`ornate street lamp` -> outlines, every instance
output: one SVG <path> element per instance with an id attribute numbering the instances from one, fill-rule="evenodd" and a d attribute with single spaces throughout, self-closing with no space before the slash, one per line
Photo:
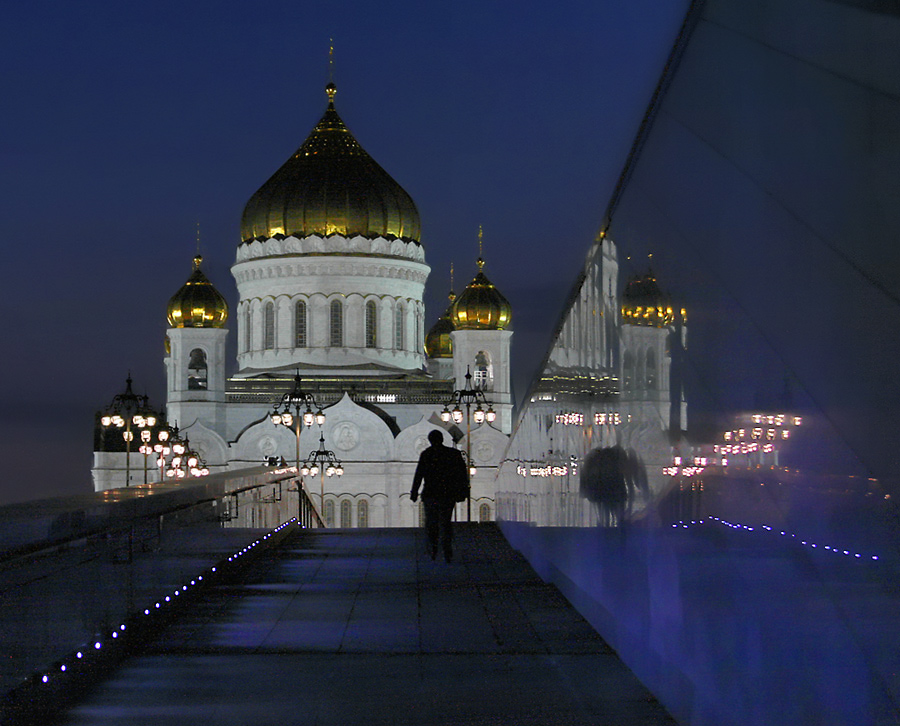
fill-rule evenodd
<path id="1" fill-rule="evenodd" d="M 302 390 L 302 381 L 298 372 L 295 376 L 293 389 L 283 395 L 279 402 L 274 405 L 270 418 L 274 425 L 283 425 L 295 432 L 296 438 L 296 464 L 299 472 L 300 466 L 300 439 L 301 425 L 309 428 L 315 423 L 321 427 L 325 421 L 325 415 L 321 407 L 315 400 L 313 395 Z M 315 414 L 312 409 L 316 409 Z"/>
<path id="2" fill-rule="evenodd" d="M 320 432 L 319 447 L 308 455 L 302 465 L 298 464 L 298 470 L 302 477 L 311 476 L 320 476 L 320 504 L 322 516 L 324 517 L 324 477 L 342 476 L 344 472 L 343 466 L 336 456 L 334 452 L 325 448 L 324 434 Z"/>
<path id="3" fill-rule="evenodd" d="M 178 437 L 178 428 L 176 424 L 175 426 L 162 428 L 157 433 L 157 442 L 152 446 L 152 451 L 157 454 L 157 465 L 159 469 L 159 481 L 163 482 L 166 462 L 166 458 L 170 455 L 172 450 L 171 446 L 175 439 L 180 440 Z"/>
<path id="4" fill-rule="evenodd" d="M 126 487 L 130 485 L 130 461 L 131 443 L 134 439 L 133 426 L 141 430 L 141 443 L 146 443 L 143 438 L 143 430 L 156 428 L 158 418 L 156 412 L 151 409 L 148 404 L 148 395 L 136 395 L 132 389 L 132 380 L 129 372 L 127 379 L 125 391 L 115 396 L 100 420 L 101 424 L 105 429 L 113 426 L 119 429 L 123 429 L 122 434 L 126 447 Z M 145 454 L 144 484 L 146 484 L 147 471 Z"/>
<path id="5" fill-rule="evenodd" d="M 170 478 L 181 479 L 188 476 L 197 477 L 209 475 L 209 471 L 205 464 L 197 453 L 191 449 L 189 440 L 186 436 L 183 442 L 179 439 L 173 443 L 171 448 L 173 456 L 166 474 Z"/>
<path id="6" fill-rule="evenodd" d="M 474 418 L 475 423 L 480 425 L 484 422 L 493 423 L 496 419 L 496 413 L 492 407 L 492 403 L 486 397 L 483 391 L 479 389 L 473 389 L 471 385 L 471 372 L 467 366 L 464 389 L 454 390 L 451 399 L 445 406 L 440 415 L 441 419 L 446 423 L 453 422 L 460 425 L 465 417 L 466 425 L 466 458 L 470 477 L 474 476 L 477 471 L 471 457 L 471 422 Z M 467 500 L 467 521 L 471 521 L 471 496 Z M 460 407 L 465 405 L 465 415 Z M 476 406 L 473 413 L 472 405 Z M 453 406 L 452 411 L 449 406 Z"/>

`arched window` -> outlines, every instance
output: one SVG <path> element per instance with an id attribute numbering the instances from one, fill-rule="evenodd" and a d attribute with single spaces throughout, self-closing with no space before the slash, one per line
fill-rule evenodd
<path id="1" fill-rule="evenodd" d="M 190 354 L 188 365 L 188 390 L 206 390 L 208 381 L 207 355 L 202 349 L 193 349 Z"/>
<path id="2" fill-rule="evenodd" d="M 331 302 L 330 311 L 330 343 L 331 347 L 343 347 L 343 308 L 340 301 L 335 300 Z"/>
<path id="3" fill-rule="evenodd" d="M 490 505 L 486 504 L 481 504 L 479 507 L 479 522 L 485 523 L 491 521 L 491 514 Z"/>
<path id="4" fill-rule="evenodd" d="M 420 311 L 416 309 L 415 314 L 415 340 L 414 347 L 416 353 L 422 352 L 421 342 L 421 318 Z"/>
<path id="5" fill-rule="evenodd" d="M 645 376 L 647 389 L 655 389 L 657 384 L 657 367 L 655 350 L 651 348 L 647 350 Z"/>
<path id="6" fill-rule="evenodd" d="M 368 348 L 375 348 L 377 345 L 377 313 L 375 301 L 369 300 L 365 306 L 365 346 Z"/>
<path id="7" fill-rule="evenodd" d="M 480 390 L 492 390 L 493 371 L 489 353 L 485 351 L 479 351 L 476 355 L 473 376 L 473 387 Z"/>
<path id="8" fill-rule="evenodd" d="M 302 348 L 307 346 L 307 309 L 306 302 L 301 300 L 295 304 L 295 347 Z"/>
<path id="9" fill-rule="evenodd" d="M 369 526 L 368 521 L 368 502 L 365 500 L 361 500 L 357 506 L 357 528 L 366 528 Z"/>
<path id="10" fill-rule="evenodd" d="M 633 388 L 634 380 L 634 354 L 630 351 L 626 351 L 623 357 L 623 386 L 624 390 L 630 390 Z"/>
<path id="11" fill-rule="evenodd" d="M 264 309 L 264 350 L 272 350 L 275 346 L 275 315 L 274 304 L 271 302 L 266 302 Z"/>
<path id="12" fill-rule="evenodd" d="M 405 332 L 404 328 L 405 320 L 405 309 L 403 303 L 398 303 L 395 312 L 394 337 L 394 346 L 396 350 L 403 350 L 405 343 Z"/>
<path id="13" fill-rule="evenodd" d="M 349 528 L 352 526 L 351 519 L 351 502 L 347 499 L 341 500 L 340 513 L 340 528 Z"/>
<path id="14" fill-rule="evenodd" d="M 244 308 L 243 325 L 244 352 L 249 352 L 251 349 L 251 312 L 249 304 Z"/>
<path id="15" fill-rule="evenodd" d="M 323 516 L 326 527 L 333 528 L 335 520 L 335 508 L 333 500 L 327 500 L 324 504 L 324 511 Z"/>

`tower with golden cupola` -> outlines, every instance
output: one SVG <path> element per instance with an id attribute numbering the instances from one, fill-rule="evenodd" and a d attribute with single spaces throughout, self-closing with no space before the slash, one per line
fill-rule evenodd
<path id="1" fill-rule="evenodd" d="M 436 378 L 447 379 L 452 378 L 454 373 L 453 362 L 453 348 L 451 335 L 455 328 L 453 317 L 453 311 L 456 295 L 453 289 L 453 266 L 451 263 L 450 272 L 450 290 L 448 294 L 449 305 L 426 334 L 424 344 L 426 359 L 426 368 L 429 374 Z"/>
<path id="2" fill-rule="evenodd" d="M 471 373 L 471 386 L 484 390 L 493 403 L 498 415 L 496 427 L 508 435 L 512 427 L 511 361 L 510 357 L 512 308 L 508 301 L 484 273 L 485 261 L 483 257 L 483 231 L 479 226 L 478 240 L 479 256 L 476 262 L 479 271 L 452 304 L 451 313 L 452 331 L 449 336 L 452 344 L 453 376 L 459 389 L 465 386 L 467 373 Z"/>
<path id="3" fill-rule="evenodd" d="M 621 304 L 621 389 L 623 399 L 652 409 L 655 416 L 673 430 L 683 430 L 686 425 L 686 409 L 680 385 L 672 386 L 672 360 L 685 346 L 686 338 L 685 311 L 674 307 L 671 299 L 661 288 L 652 269 L 648 268 L 647 273 L 634 275 L 624 286 Z"/>
<path id="4" fill-rule="evenodd" d="M 201 269 L 202 258 L 199 254 L 193 258 L 193 270 L 187 281 L 170 299 L 167 308 L 168 329 L 166 338 L 167 414 L 170 422 L 186 425 L 201 417 L 213 425 L 224 420 L 224 409 L 226 397 L 225 350 L 228 331 L 225 327 L 228 317 L 228 307 L 225 299 L 212 284 Z"/>

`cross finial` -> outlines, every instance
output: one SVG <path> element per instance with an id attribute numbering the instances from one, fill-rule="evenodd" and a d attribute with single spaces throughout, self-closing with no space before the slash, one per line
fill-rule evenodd
<path id="1" fill-rule="evenodd" d="M 479 270 L 483 269 L 485 263 L 483 257 L 483 232 L 482 225 L 479 225 L 478 236 L 479 255 L 477 263 Z"/>
<path id="2" fill-rule="evenodd" d="M 454 290 L 454 266 L 452 262 L 450 264 L 450 290 L 448 296 L 451 302 L 455 301 L 456 296 Z"/>
<path id="3" fill-rule="evenodd" d="M 328 70 L 328 82 L 325 89 L 329 99 L 329 105 L 333 105 L 334 99 L 336 92 L 336 86 L 334 82 L 334 53 L 333 38 L 329 38 Z"/>
<path id="4" fill-rule="evenodd" d="M 329 57 L 328 61 L 329 67 L 329 83 L 333 83 L 334 79 L 334 51 L 333 38 L 329 38 Z"/>
<path id="5" fill-rule="evenodd" d="M 193 259 L 193 266 L 194 270 L 198 270 L 202 261 L 202 258 L 200 250 L 200 224 L 198 220 L 197 224 L 196 235 L 196 253 Z"/>

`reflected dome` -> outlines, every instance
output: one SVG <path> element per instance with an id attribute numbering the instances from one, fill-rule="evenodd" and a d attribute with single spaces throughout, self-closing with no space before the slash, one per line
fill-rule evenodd
<path id="1" fill-rule="evenodd" d="M 622 295 L 622 312 L 623 322 L 627 324 L 660 327 L 666 327 L 674 322 L 675 318 L 671 301 L 668 297 L 660 288 L 652 271 L 644 275 L 637 275 L 628 282 Z"/>

